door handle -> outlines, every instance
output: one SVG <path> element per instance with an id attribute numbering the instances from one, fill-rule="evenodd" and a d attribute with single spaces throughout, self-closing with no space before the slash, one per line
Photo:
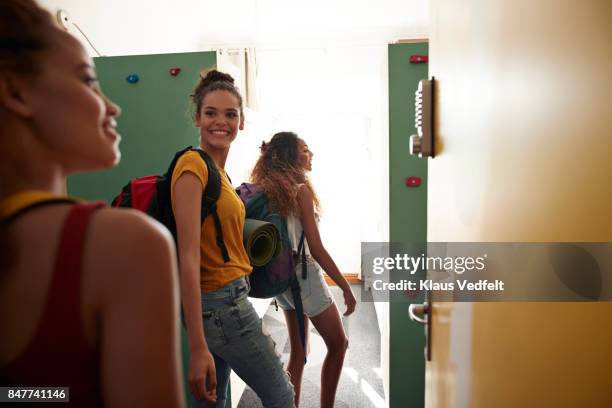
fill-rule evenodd
<path id="1" fill-rule="evenodd" d="M 431 316 L 432 312 L 430 304 L 431 300 L 431 292 L 427 291 L 427 301 L 420 304 L 410 304 L 408 308 L 408 314 L 411 320 L 423 325 L 424 325 L 425 337 L 425 344 L 424 355 L 426 361 L 431 361 L 431 345 L 432 331 Z"/>
<path id="2" fill-rule="evenodd" d="M 429 306 L 427 302 L 420 304 L 409 304 L 408 312 L 410 319 L 421 324 L 426 325 L 428 322 L 428 312 Z"/>

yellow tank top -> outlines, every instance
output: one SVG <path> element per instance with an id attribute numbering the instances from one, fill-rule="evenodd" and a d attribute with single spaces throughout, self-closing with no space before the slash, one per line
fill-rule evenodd
<path id="1" fill-rule="evenodd" d="M 50 192 L 37 190 L 27 190 L 9 196 L 2 200 L 0 200 L 0 220 L 11 216 L 17 213 L 23 209 L 37 203 L 52 201 L 59 201 L 74 202 L 78 201 L 76 198 L 58 195 Z"/>
<path id="2" fill-rule="evenodd" d="M 243 232 L 245 216 L 245 209 L 241 200 L 230 183 L 224 171 L 219 169 L 221 180 L 221 191 L 217 206 L 217 212 L 221 222 L 223 236 L 229 255 L 229 262 L 224 262 L 219 248 L 216 242 L 216 233 L 212 216 L 207 217 L 201 227 L 200 256 L 200 283 L 202 292 L 207 293 L 216 290 L 237 279 L 249 274 L 252 270 L 243 242 Z M 186 172 L 193 173 L 201 182 L 204 190 L 208 182 L 208 170 L 206 164 L 197 152 L 186 152 L 178 161 L 171 179 L 172 193 L 176 182 Z M 173 210 L 175 210 L 175 198 L 173 194 L 171 198 Z"/>

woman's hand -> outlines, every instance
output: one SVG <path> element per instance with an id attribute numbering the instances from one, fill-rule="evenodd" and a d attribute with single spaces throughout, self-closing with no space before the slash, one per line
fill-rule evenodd
<path id="1" fill-rule="evenodd" d="M 205 350 L 192 352 L 190 356 L 189 369 L 189 386 L 192 394 L 199 400 L 204 400 L 210 403 L 216 403 L 217 398 L 216 391 L 217 382 L 215 365 L 213 356 L 208 349 Z"/>
<path id="2" fill-rule="evenodd" d="M 356 304 L 356 299 L 354 296 L 350 287 L 347 287 L 347 288 L 343 290 L 344 301 L 347 308 L 344 314 L 344 316 L 348 316 L 354 312 Z"/>

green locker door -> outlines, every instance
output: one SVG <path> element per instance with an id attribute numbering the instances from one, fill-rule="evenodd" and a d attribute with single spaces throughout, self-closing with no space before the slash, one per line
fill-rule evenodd
<path id="1" fill-rule="evenodd" d="M 427 241 L 427 160 L 410 156 L 409 149 L 409 136 L 416 133 L 414 122 L 415 95 L 419 80 L 428 78 L 427 63 L 412 64 L 408 61 L 413 54 L 428 55 L 428 43 L 389 44 L 388 52 L 389 86 L 389 159 L 390 242 L 423 243 Z M 423 327 L 409 320 L 407 311 L 409 303 L 419 303 L 423 301 L 423 296 L 411 300 L 394 298 L 390 305 L 390 351 L 389 408 L 401 408 L 424 407 L 425 370 L 424 349 L 425 340 Z M 408 176 L 421 176 L 422 182 L 419 187 L 411 188 L 406 186 L 405 181 Z"/>
<path id="2" fill-rule="evenodd" d="M 192 123 L 189 96 L 198 80 L 200 71 L 216 66 L 216 52 L 199 52 L 193 53 L 109 57 L 94 58 L 102 90 L 110 99 L 121 107 L 122 113 L 118 120 L 118 130 L 122 137 L 120 148 L 122 155 L 121 161 L 117 167 L 92 173 L 76 175 L 68 179 L 68 191 L 70 195 L 88 199 L 105 200 L 109 202 L 131 178 L 165 172 L 175 152 L 189 145 L 198 146 L 198 132 Z M 187 374 L 188 360 L 188 347 L 185 330 L 181 327 L 181 335 L 184 373 Z M 129 83 L 126 79 L 129 74 L 136 74 L 140 77 L 137 83 Z M 182 69 L 177 76 L 172 76 L 169 71 L 173 66 Z M 186 396 L 190 398 L 187 383 L 185 382 Z"/>
<path id="3" fill-rule="evenodd" d="M 118 121 L 118 130 L 122 137 L 120 148 L 122 155 L 121 161 L 117 167 L 92 173 L 72 176 L 68 182 L 69 193 L 82 198 L 110 200 L 120 192 L 122 186 L 131 178 L 152 174 L 159 174 L 165 172 L 175 152 L 185 146 L 198 144 L 198 133 L 192 122 L 189 109 L 189 97 L 199 77 L 199 72 L 203 69 L 208 69 L 216 64 L 216 52 L 108 57 L 102 57 L 94 59 L 103 92 L 123 109 Z M 131 74 L 136 74 L 140 77 L 138 83 L 130 84 L 125 78 Z M 179 67 L 181 70 L 178 76 L 170 76 L 169 69 L 173 67 Z"/>

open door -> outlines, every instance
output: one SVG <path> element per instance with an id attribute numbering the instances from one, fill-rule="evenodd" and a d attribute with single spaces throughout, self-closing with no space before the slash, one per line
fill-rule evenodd
<path id="1" fill-rule="evenodd" d="M 612 54 L 608 40 L 612 37 L 612 3 L 604 0 L 585 3 L 551 1 L 458 0 L 451 2 L 432 0 L 429 74 L 437 78 L 436 158 L 429 160 L 428 240 L 444 242 L 612 242 L 612 157 L 610 100 L 612 93 Z M 432 303 L 432 356 L 426 367 L 426 407 L 612 407 L 612 341 L 612 302 L 566 303 Z"/>

